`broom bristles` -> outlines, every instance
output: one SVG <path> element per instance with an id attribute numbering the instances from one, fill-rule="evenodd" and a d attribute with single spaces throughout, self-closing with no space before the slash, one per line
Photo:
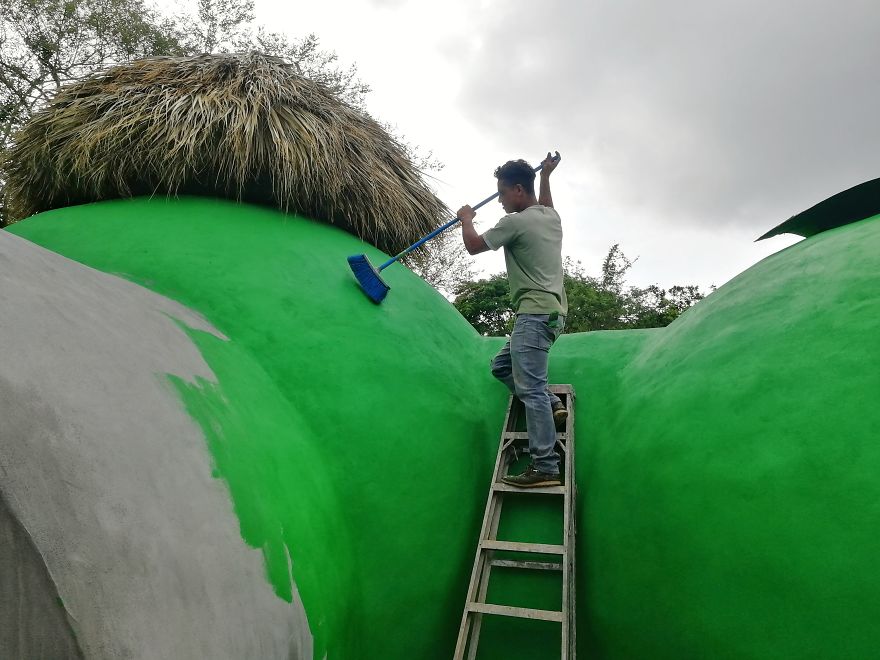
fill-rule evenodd
<path id="1" fill-rule="evenodd" d="M 362 289 L 371 300 L 376 303 L 381 303 L 387 294 L 390 288 L 384 281 L 379 272 L 369 261 L 365 254 L 348 256 L 348 260 L 350 267 Z"/>

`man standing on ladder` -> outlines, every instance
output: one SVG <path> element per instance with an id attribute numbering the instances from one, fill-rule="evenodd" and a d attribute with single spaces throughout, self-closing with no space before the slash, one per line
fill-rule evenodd
<path id="1" fill-rule="evenodd" d="M 555 158 L 548 154 L 541 167 L 539 195 L 536 199 L 534 186 L 535 172 L 525 160 L 509 161 L 495 170 L 500 203 L 507 214 L 493 227 L 480 236 L 473 226 L 474 210 L 468 205 L 458 211 L 465 248 L 472 255 L 503 246 L 512 302 L 516 315 L 514 328 L 509 340 L 491 362 L 492 373 L 520 399 L 525 408 L 531 465 L 521 474 L 502 477 L 505 483 L 524 488 L 560 485 L 559 456 L 555 449 L 557 424 L 564 422 L 568 412 L 559 398 L 548 391 L 548 358 L 550 348 L 563 330 L 568 307 L 564 288 L 561 250 L 562 232 L 560 216 L 553 207 L 549 178 L 561 158 L 557 151 Z"/>

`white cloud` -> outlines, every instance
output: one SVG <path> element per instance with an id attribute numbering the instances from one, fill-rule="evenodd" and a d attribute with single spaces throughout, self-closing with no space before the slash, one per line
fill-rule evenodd
<path id="1" fill-rule="evenodd" d="M 549 142 L 566 141 L 579 160 L 589 162 L 593 175 L 601 177 L 608 203 L 625 211 L 650 211 L 660 224 L 737 225 L 762 230 L 840 190 L 877 176 L 880 170 L 877 117 L 880 112 L 880 86 L 872 83 L 880 51 L 875 29 L 880 22 L 880 4 L 873 2 L 712 2 L 621 0 L 588 3 L 547 0 L 529 15 L 530 2 L 510 0 L 484 29 L 484 47 L 464 62 L 463 110 L 478 127 L 503 141 L 518 133 Z"/>

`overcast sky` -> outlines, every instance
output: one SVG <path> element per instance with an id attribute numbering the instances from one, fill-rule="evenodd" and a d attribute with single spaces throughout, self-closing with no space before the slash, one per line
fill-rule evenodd
<path id="1" fill-rule="evenodd" d="M 880 0 L 545 0 L 529 2 L 522 0 L 325 0 L 308 3 L 256 0 L 257 21 L 296 38 L 312 31 L 346 63 L 357 63 L 361 78 L 374 88 L 366 104 L 374 115 L 397 126 L 409 141 L 431 151 L 446 167 L 438 174 L 437 193 L 453 210 L 494 193 L 493 168 L 510 158 L 523 157 L 536 164 L 548 149 L 560 150 L 564 160 L 553 176 L 554 201 L 565 223 L 564 253 L 583 262 L 588 273 L 596 273 L 609 246 L 618 242 L 630 258 L 639 257 L 630 279 L 633 284 L 721 284 L 765 256 L 797 241 L 798 237 L 779 237 L 756 243 L 753 239 L 787 218 L 840 191 L 880 175 L 880 37 Z M 503 212 L 495 203 L 478 213 L 478 231 L 488 229 Z M 477 263 L 489 273 L 504 269 L 500 255 L 480 256 Z"/>

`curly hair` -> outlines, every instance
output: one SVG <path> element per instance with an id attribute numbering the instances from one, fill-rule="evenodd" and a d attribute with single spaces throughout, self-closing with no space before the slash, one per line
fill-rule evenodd
<path id="1" fill-rule="evenodd" d="M 524 159 L 519 159 L 515 161 L 511 160 L 495 169 L 494 176 L 506 186 L 522 185 L 524 190 L 530 194 L 534 194 L 534 187 L 535 173 L 532 167 Z"/>

